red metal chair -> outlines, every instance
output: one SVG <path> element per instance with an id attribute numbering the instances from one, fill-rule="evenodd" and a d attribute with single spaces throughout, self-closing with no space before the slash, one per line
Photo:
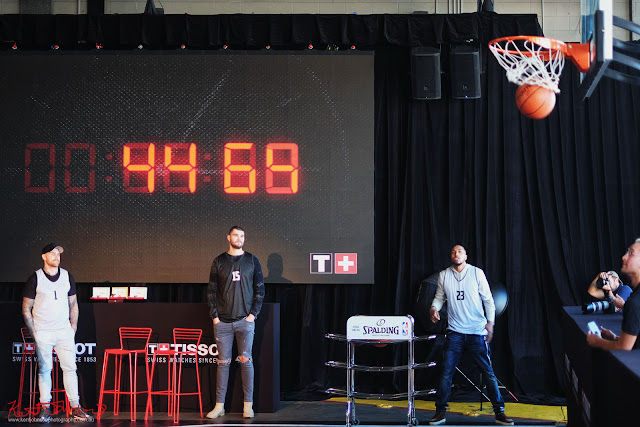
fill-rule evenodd
<path id="1" fill-rule="evenodd" d="M 199 329 L 173 328 L 173 344 L 172 348 L 158 348 L 154 353 L 152 360 L 151 374 L 149 383 L 151 387 L 153 379 L 153 374 L 156 360 L 156 356 L 167 355 L 168 374 L 167 389 L 149 392 L 152 394 L 168 396 L 168 415 L 173 415 L 173 421 L 177 424 L 179 420 L 180 397 L 189 395 L 198 396 L 200 412 L 200 417 L 203 417 L 198 358 L 198 349 L 203 331 Z M 192 391 L 184 392 L 181 385 L 183 361 L 185 356 L 194 358 L 197 387 L 197 391 Z M 149 400 L 147 407 L 147 414 L 153 414 L 152 404 Z"/>
<path id="2" fill-rule="evenodd" d="M 120 395 L 125 394 L 130 396 L 131 415 L 130 417 L 131 421 L 136 421 L 136 414 L 137 394 L 146 393 L 148 402 L 150 398 L 149 391 L 149 365 L 146 355 L 152 329 L 145 327 L 119 327 L 120 344 L 120 348 L 116 349 L 105 349 L 104 356 L 98 408 L 104 408 L 103 403 L 104 394 L 114 394 L 114 415 L 118 415 L 119 411 Z M 137 368 L 138 354 L 143 357 L 145 365 L 145 377 L 147 390 L 141 391 L 137 391 Z M 129 366 L 129 391 L 121 391 L 121 382 L 122 360 L 124 356 L 128 356 Z M 113 356 L 115 364 L 114 389 L 105 389 L 105 385 L 109 356 Z M 98 420 L 100 420 L 103 410 L 98 410 Z M 145 412 L 145 421 L 148 415 Z"/>
<path id="3" fill-rule="evenodd" d="M 35 344 L 34 340 L 28 328 L 26 327 L 22 327 L 21 332 L 23 343 L 22 351 L 21 370 L 19 392 L 17 403 L 18 413 L 16 415 L 20 416 L 23 414 L 22 409 L 23 394 L 28 393 L 29 395 L 29 400 L 28 407 L 35 411 L 36 396 L 39 392 L 36 389 L 37 380 L 38 376 Z M 24 382 L 27 357 L 29 360 L 29 392 L 24 391 Z"/>
<path id="4" fill-rule="evenodd" d="M 196 329 L 174 328 L 173 332 L 174 336 L 174 342 L 176 345 L 176 356 L 174 357 L 173 372 L 174 400 L 174 423 L 178 424 L 179 420 L 180 396 L 197 395 L 199 400 L 200 416 L 202 419 L 203 415 L 201 392 L 198 357 L 198 348 L 202 334 L 202 329 Z M 197 391 L 182 392 L 181 387 L 183 356 L 190 356 L 194 357 L 197 387 Z M 179 368 L 175 367 L 178 362 Z M 176 369 L 177 371 L 177 381 L 176 382 Z"/>
<path id="5" fill-rule="evenodd" d="M 52 354 L 53 361 L 52 376 L 52 388 L 51 392 L 52 398 L 52 403 L 59 404 L 59 395 L 62 394 L 62 398 L 64 402 L 63 408 L 67 418 L 69 418 L 71 411 L 70 404 L 64 388 L 60 386 L 60 374 L 61 370 L 59 368 L 60 362 L 57 354 L 54 347 Z"/>
<path id="6" fill-rule="evenodd" d="M 36 396 L 40 393 L 36 389 L 38 381 L 38 366 L 36 352 L 35 342 L 28 328 L 22 326 L 21 332 L 23 343 L 22 351 L 21 370 L 19 393 L 17 404 L 18 411 L 17 415 L 21 416 L 23 414 L 22 410 L 28 408 L 32 411 L 37 412 L 37 407 Z M 53 362 L 52 375 L 52 388 L 51 392 L 52 398 L 52 402 L 59 402 L 57 396 L 63 392 L 65 414 L 68 416 L 70 409 L 69 402 L 64 389 L 59 386 L 59 361 L 54 348 L 52 355 Z M 27 358 L 29 365 L 29 391 L 24 391 L 24 383 Z M 28 393 L 29 397 L 29 402 L 27 407 L 23 408 L 22 403 L 23 396 Z"/>
<path id="7" fill-rule="evenodd" d="M 173 413 L 174 404 L 173 400 L 174 398 L 173 387 L 173 372 L 172 368 L 174 364 L 172 360 L 176 355 L 175 344 L 173 348 L 168 344 L 164 345 L 159 343 L 152 355 L 152 361 L 149 379 L 150 394 L 151 396 L 156 395 L 167 396 L 168 406 L 167 412 L 170 417 Z M 167 371 L 167 385 L 165 389 L 157 390 L 153 391 L 153 385 L 156 362 L 158 356 L 166 356 L 167 362 L 166 361 Z M 152 400 L 149 398 L 146 409 L 146 416 L 153 415 Z"/>

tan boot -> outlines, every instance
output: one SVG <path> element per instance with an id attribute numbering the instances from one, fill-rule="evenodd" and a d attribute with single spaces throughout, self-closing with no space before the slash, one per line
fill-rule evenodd
<path id="1" fill-rule="evenodd" d="M 224 404 L 225 403 L 216 403 L 215 407 L 205 416 L 212 419 L 225 415 Z"/>
<path id="2" fill-rule="evenodd" d="M 254 411 L 252 407 L 252 402 L 244 402 L 243 414 L 243 418 L 252 418 L 255 416 Z"/>

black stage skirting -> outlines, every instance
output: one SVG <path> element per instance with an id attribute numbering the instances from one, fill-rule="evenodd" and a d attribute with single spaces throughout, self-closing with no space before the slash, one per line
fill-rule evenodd
<path id="1" fill-rule="evenodd" d="M 201 379 L 203 408 L 207 413 L 215 402 L 216 358 L 217 350 L 214 344 L 212 324 L 207 304 L 133 303 L 80 303 L 80 316 L 76 342 L 77 362 L 81 403 L 88 408 L 97 408 L 104 348 L 119 348 L 118 328 L 122 326 L 149 327 L 153 329 L 151 343 L 171 343 L 173 327 L 203 329 L 203 335 L 200 350 L 199 364 Z M 280 406 L 280 313 L 279 304 L 265 303 L 256 321 L 256 332 L 253 350 L 255 373 L 254 406 L 259 412 L 276 412 Z M 24 325 L 21 314 L 21 304 L 13 302 L 2 302 L 0 306 L 1 342 L 5 343 L 4 353 L 0 358 L 0 371 L 5 379 L 0 390 L 0 410 L 9 410 L 11 402 L 18 399 L 22 350 L 20 328 Z M 237 363 L 232 363 L 228 392 L 226 401 L 228 410 L 241 412 L 243 399 L 239 368 Z M 195 370 L 191 368 L 194 363 L 185 363 L 183 371 L 184 390 L 195 389 Z M 154 389 L 166 383 L 167 368 L 166 361 L 159 361 L 154 374 Z M 186 397 L 181 398 L 181 409 L 186 410 L 198 409 L 197 397 Z M 155 396 L 153 401 L 155 410 L 166 410 L 166 397 Z M 139 410 L 144 410 L 146 398 L 138 398 Z M 109 395 L 106 399 L 108 410 L 112 410 L 113 398 Z M 128 409 L 128 399 L 124 396 L 120 407 Z M 139 376 L 142 382 L 144 377 L 144 366 L 139 366 Z M 139 383 L 138 389 L 145 389 L 144 383 Z"/>
<path id="2" fill-rule="evenodd" d="M 568 381 L 567 392 L 568 418 L 570 427 L 579 426 L 637 425 L 637 396 L 640 391 L 640 350 L 622 351 L 605 351 L 588 346 L 586 341 L 587 325 L 591 320 L 619 335 L 621 329 L 622 313 L 602 314 L 583 314 L 580 307 L 563 307 L 562 326 L 565 349 L 565 367 Z"/>

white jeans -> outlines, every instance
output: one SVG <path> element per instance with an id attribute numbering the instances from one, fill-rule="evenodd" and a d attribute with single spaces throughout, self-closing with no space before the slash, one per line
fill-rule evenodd
<path id="1" fill-rule="evenodd" d="M 52 351 L 55 348 L 58 359 L 63 372 L 63 379 L 65 391 L 71 407 L 79 406 L 78 382 L 76 370 L 75 333 L 71 327 L 63 329 L 55 330 L 44 330 L 36 331 L 34 338 L 38 358 L 39 372 L 38 378 L 39 380 L 40 403 L 49 403 L 52 397 L 51 394 L 52 385 L 51 374 L 53 364 Z"/>

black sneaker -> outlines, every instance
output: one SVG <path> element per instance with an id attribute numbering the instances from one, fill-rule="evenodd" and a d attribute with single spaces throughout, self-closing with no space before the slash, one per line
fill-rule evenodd
<path id="1" fill-rule="evenodd" d="M 75 421 L 92 422 L 94 421 L 94 417 L 87 413 L 79 406 L 77 407 L 71 408 L 71 416 Z"/>
<path id="2" fill-rule="evenodd" d="M 503 413 L 496 413 L 495 416 L 496 424 L 503 425 L 514 425 L 514 421 L 511 419 L 507 418 L 506 414 L 502 412 Z"/>
<path id="3" fill-rule="evenodd" d="M 41 405 L 40 408 L 39 412 L 33 417 L 33 421 L 38 422 L 47 423 L 52 421 L 52 417 L 49 409 L 49 405 L 45 405 Z"/>
<path id="4" fill-rule="evenodd" d="M 446 415 L 445 413 L 437 412 L 434 416 L 429 422 L 430 425 L 437 425 L 442 424 L 446 422 Z"/>

